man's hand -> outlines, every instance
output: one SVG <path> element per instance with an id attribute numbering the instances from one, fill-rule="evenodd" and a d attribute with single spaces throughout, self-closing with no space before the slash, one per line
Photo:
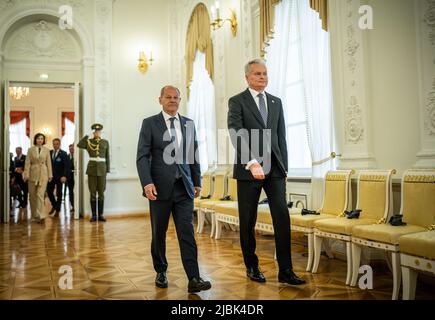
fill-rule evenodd
<path id="1" fill-rule="evenodd" d="M 48 182 L 51 182 L 53 178 L 54 177 L 49 177 Z"/>
<path id="2" fill-rule="evenodd" d="M 157 199 L 157 192 L 154 184 L 150 184 L 144 187 L 144 191 L 145 195 L 149 200 L 154 201 Z"/>
<path id="3" fill-rule="evenodd" d="M 61 177 L 60 180 L 61 183 L 65 183 L 67 180 L 67 178 L 65 177 Z"/>
<path id="4" fill-rule="evenodd" d="M 250 171 L 253 176 L 256 180 L 263 180 L 265 179 L 265 175 L 261 165 L 258 163 L 253 163 L 249 168 Z"/>
<path id="5" fill-rule="evenodd" d="M 22 174 L 23 173 L 23 169 L 21 168 L 16 168 L 15 171 L 16 172 L 20 174 Z"/>
<path id="6" fill-rule="evenodd" d="M 194 187 L 195 197 L 195 198 L 199 197 L 201 191 L 201 187 Z"/>

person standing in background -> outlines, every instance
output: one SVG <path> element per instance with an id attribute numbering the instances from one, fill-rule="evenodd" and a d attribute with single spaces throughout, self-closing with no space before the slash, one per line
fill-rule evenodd
<path id="1" fill-rule="evenodd" d="M 90 157 L 88 162 L 86 174 L 88 175 L 88 185 L 91 199 L 90 200 L 92 215 L 90 222 L 94 222 L 97 221 L 97 204 L 98 206 L 98 220 L 105 222 L 104 213 L 104 194 L 106 187 L 106 176 L 110 171 L 109 142 L 106 140 L 101 138 L 101 132 L 104 127 L 100 124 L 93 124 L 91 129 L 94 130 L 92 139 L 87 135 L 80 140 L 77 146 L 82 149 L 86 149 Z M 98 204 L 97 201 L 97 194 L 98 196 Z"/>
<path id="2" fill-rule="evenodd" d="M 67 179 L 68 190 L 69 192 L 69 197 L 71 208 L 71 212 L 74 212 L 74 188 L 75 184 L 74 173 L 75 168 L 74 159 L 74 153 L 75 151 L 74 144 L 70 144 L 69 147 L 69 153 L 68 157 L 69 161 L 69 167 Z"/>
<path id="3" fill-rule="evenodd" d="M 28 149 L 24 171 L 24 181 L 28 183 L 29 194 L 31 210 L 33 220 L 43 224 L 47 215 L 44 209 L 44 197 L 47 187 L 47 183 L 51 181 L 53 176 L 52 171 L 52 164 L 50 156 L 50 150 L 44 146 L 46 141 L 45 136 L 41 133 L 37 133 L 34 138 L 34 146 Z"/>
<path id="4" fill-rule="evenodd" d="M 27 183 L 23 181 L 23 175 L 26 157 L 27 156 L 22 153 L 22 148 L 17 146 L 16 151 L 16 156 L 14 159 L 14 171 L 15 183 L 20 186 L 21 191 L 18 199 L 19 201 L 19 207 L 21 208 L 25 208 L 27 207 L 28 199 L 28 187 Z"/>
<path id="5" fill-rule="evenodd" d="M 53 150 L 50 151 L 50 156 L 52 161 L 53 177 L 52 181 L 48 184 L 47 191 L 52 207 L 50 214 L 55 213 L 52 217 L 58 217 L 61 209 L 62 198 L 63 192 L 63 186 L 67 181 L 67 177 L 69 173 L 69 161 L 68 156 L 66 152 L 60 149 L 61 145 L 60 139 L 56 138 L 52 141 L 53 145 Z M 56 198 L 54 195 L 54 190 L 56 187 Z"/>

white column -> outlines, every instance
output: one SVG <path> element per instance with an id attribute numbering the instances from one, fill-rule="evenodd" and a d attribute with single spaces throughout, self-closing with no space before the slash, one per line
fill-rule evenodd
<path id="1" fill-rule="evenodd" d="M 339 168 L 355 168 L 359 169 L 375 167 L 375 163 L 369 119 L 371 108 L 367 84 L 368 72 L 366 65 L 367 55 L 366 50 L 367 44 L 365 31 L 360 29 L 358 23 L 360 17 L 358 11 L 362 4 L 360 0 L 331 0 L 329 4 L 330 20 L 329 32 L 331 37 L 332 69 L 336 131 L 338 146 L 337 151 L 343 155 L 339 160 Z"/>
<path id="2" fill-rule="evenodd" d="M 113 115 L 113 92 L 112 88 L 113 84 L 112 74 L 111 59 L 112 20 L 113 0 L 95 0 L 95 7 L 94 39 L 95 43 L 95 67 L 94 71 L 95 87 L 95 107 L 94 111 L 95 121 L 104 125 L 104 136 L 110 141 L 112 141 Z M 113 162 L 112 167 L 116 164 Z"/>
<path id="3" fill-rule="evenodd" d="M 420 103 L 419 101 L 420 123 L 420 150 L 417 155 L 417 161 L 414 166 L 421 168 L 429 167 L 431 168 L 435 167 L 435 0 L 429 0 L 423 1 L 419 0 L 415 0 L 415 18 L 417 34 L 418 65 L 419 71 Z"/>

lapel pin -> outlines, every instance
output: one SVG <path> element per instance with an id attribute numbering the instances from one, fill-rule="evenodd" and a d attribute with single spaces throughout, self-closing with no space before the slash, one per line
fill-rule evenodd
<path id="1" fill-rule="evenodd" d="M 272 100 L 272 103 L 275 103 L 275 100 Z"/>

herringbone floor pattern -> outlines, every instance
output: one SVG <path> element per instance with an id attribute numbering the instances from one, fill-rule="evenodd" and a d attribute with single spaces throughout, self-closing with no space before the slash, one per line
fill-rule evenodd
<path id="1" fill-rule="evenodd" d="M 48 218 L 45 226 L 25 221 L 0 226 L 0 299 L 251 299 L 255 300 L 288 299 L 390 299 L 392 287 L 391 273 L 383 267 L 374 270 L 374 290 L 363 291 L 358 288 L 351 288 L 344 285 L 346 266 L 344 261 L 322 257 L 318 275 L 305 272 L 306 256 L 305 238 L 295 237 L 292 248 L 295 272 L 307 280 L 307 286 L 293 287 L 279 284 L 277 280 L 277 265 L 274 259 L 274 237 L 258 235 L 257 252 L 259 256 L 261 268 L 267 278 L 267 283 L 260 284 L 249 281 L 246 277 L 237 233 L 226 229 L 221 240 L 209 239 L 209 227 L 205 227 L 205 233 L 196 235 L 199 252 L 199 262 L 203 278 L 212 281 L 212 290 L 195 295 L 187 295 L 187 280 L 181 263 L 174 225 L 170 224 L 167 239 L 167 256 L 169 264 L 168 277 L 169 289 L 159 289 L 154 286 L 155 275 L 150 254 L 150 225 L 148 216 L 133 218 L 111 219 L 106 223 L 91 224 L 86 220 L 74 221 L 62 216 L 57 219 Z M 64 265 L 70 265 L 73 271 L 73 290 L 61 290 L 58 285 L 60 275 L 57 270 Z M 430 285 L 419 283 L 417 299 L 435 299 Z"/>

